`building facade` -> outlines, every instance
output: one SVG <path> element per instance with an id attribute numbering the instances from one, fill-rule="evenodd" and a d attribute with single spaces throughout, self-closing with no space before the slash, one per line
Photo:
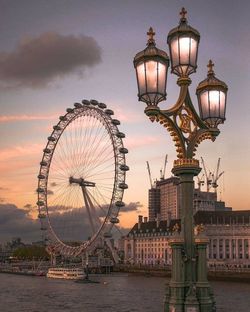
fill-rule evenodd
<path id="1" fill-rule="evenodd" d="M 156 182 L 154 188 L 149 189 L 148 196 L 149 210 L 149 221 L 155 221 L 158 214 L 160 214 L 162 220 L 169 220 L 179 218 L 180 206 L 179 178 L 175 177 L 169 177 L 171 178 L 161 180 Z"/>
<path id="2" fill-rule="evenodd" d="M 160 201 L 160 188 L 155 188 L 157 187 L 149 189 L 148 194 L 148 215 L 149 221 L 155 221 L 157 217 L 158 213 L 159 215 L 161 210 Z"/>
<path id="3" fill-rule="evenodd" d="M 214 265 L 243 266 L 250 267 L 250 210 L 246 211 L 223 211 L 209 212 L 199 211 L 195 216 L 195 223 L 204 225 L 206 235 L 209 240 L 209 244 L 207 250 L 207 256 L 210 265 Z"/>
<path id="4" fill-rule="evenodd" d="M 181 200 L 180 196 L 181 196 L 180 190 L 179 179 L 178 177 L 170 177 L 170 178 L 158 181 L 156 181 L 154 188 L 149 189 L 148 194 L 148 204 L 149 202 L 148 211 L 149 221 L 155 221 L 159 213 L 161 220 L 166 220 L 177 219 L 181 217 L 180 204 Z M 213 192 L 205 192 L 198 189 L 194 189 L 194 214 L 198 211 L 229 211 L 233 209 L 225 206 L 225 202 L 217 200 L 217 193 Z"/>
<path id="5" fill-rule="evenodd" d="M 145 265 L 158 265 L 162 266 L 171 264 L 171 249 L 169 243 L 169 238 L 172 234 L 172 229 L 173 225 L 170 226 L 167 221 L 159 221 L 161 220 L 154 221 L 142 222 L 142 218 L 140 215 L 138 221 L 134 226 L 128 234 L 124 239 L 124 264 Z"/>
<path id="6" fill-rule="evenodd" d="M 246 267 L 250 268 L 250 211 L 199 211 L 194 215 L 195 226 L 203 224 L 204 230 L 204 235 L 208 238 L 209 242 L 207 249 L 207 257 L 209 266 L 227 266 L 231 267 L 236 266 Z M 173 229 L 177 223 L 180 228 L 180 220 L 162 221 L 151 221 L 143 220 L 139 215 L 139 220 L 130 231 L 124 240 L 124 262 L 139 265 L 171 265 L 171 250 L 169 242 L 173 234 Z"/>

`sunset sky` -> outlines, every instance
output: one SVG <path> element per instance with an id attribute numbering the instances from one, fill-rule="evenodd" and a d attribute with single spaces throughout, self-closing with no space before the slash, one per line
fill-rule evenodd
<path id="1" fill-rule="evenodd" d="M 200 32 L 201 36 L 198 57 L 198 72 L 192 75 L 191 95 L 196 108 L 197 102 L 195 91 L 197 84 L 206 77 L 208 59 L 212 59 L 215 65 L 214 69 L 217 77 L 226 82 L 229 87 L 226 118 L 225 124 L 220 126 L 221 134 L 214 143 L 207 141 L 201 144 L 197 153 L 197 158 L 203 157 L 209 170 L 214 171 L 219 157 L 221 158 L 221 170 L 225 172 L 219 181 L 219 197 L 235 210 L 250 209 L 250 165 L 249 161 L 250 149 L 249 131 L 250 109 L 248 92 L 250 85 L 250 62 L 249 1 L 217 0 L 192 0 L 188 1 L 166 0 L 145 1 L 99 0 L 0 0 L 0 172 L 0 224 L 3 224 L 0 235 L 7 238 L 19 234 L 13 230 L 19 226 L 20 232 L 28 217 L 25 211 L 32 211 L 35 216 L 36 193 L 38 172 L 43 150 L 54 125 L 58 122 L 58 117 L 64 114 L 66 109 L 82 99 L 95 99 L 104 103 L 115 112 L 115 117 L 121 121 L 120 130 L 126 134 L 124 144 L 129 150 L 127 161 L 130 168 L 127 178 L 129 189 L 125 192 L 124 201 L 134 207 L 128 212 L 121 213 L 121 227 L 130 227 L 136 222 L 138 213 L 147 216 L 147 193 L 150 186 L 146 166 L 146 160 L 150 163 L 153 178 L 159 178 L 166 154 L 168 154 L 166 177 L 170 176 L 173 162 L 176 156 L 174 146 L 167 131 L 159 124 L 151 123 L 144 114 L 144 104 L 137 101 L 137 88 L 133 62 L 135 54 L 145 48 L 147 31 L 151 25 L 156 33 L 155 39 L 158 47 L 168 52 L 166 41 L 169 30 L 178 25 L 180 8 L 185 5 L 189 24 Z M 162 108 L 169 107 L 177 100 L 178 92 L 175 75 L 168 73 L 167 101 L 160 104 Z"/>

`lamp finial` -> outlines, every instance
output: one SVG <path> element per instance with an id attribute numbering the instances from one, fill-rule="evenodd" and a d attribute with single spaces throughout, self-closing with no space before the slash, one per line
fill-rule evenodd
<path id="1" fill-rule="evenodd" d="M 186 22 L 187 19 L 186 18 L 187 11 L 186 10 L 183 6 L 180 12 L 181 20 L 181 22 Z"/>
<path id="2" fill-rule="evenodd" d="M 155 33 L 152 27 L 150 27 L 148 33 L 147 31 L 148 39 L 148 45 L 151 44 L 155 44 L 155 42 L 154 37 Z"/>
<path id="3" fill-rule="evenodd" d="M 214 64 L 211 59 L 210 59 L 207 66 L 208 68 L 208 76 L 214 75 L 214 69 L 213 71 Z"/>

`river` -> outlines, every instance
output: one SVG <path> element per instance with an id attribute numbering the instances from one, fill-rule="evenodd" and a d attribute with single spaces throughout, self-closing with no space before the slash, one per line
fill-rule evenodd
<path id="1" fill-rule="evenodd" d="M 101 282 L 98 284 L 80 284 L 67 280 L 62 280 L 50 279 L 43 277 L 37 277 L 23 276 L 8 274 L 0 274 L 0 312 L 7 312 L 101 312 L 163 312 L 164 291 L 166 282 L 166 278 L 158 277 L 151 277 L 120 274 L 98 276 L 92 278 Z M 211 282 L 214 291 L 217 305 L 217 312 L 250 312 L 250 283 L 222 282 Z"/>

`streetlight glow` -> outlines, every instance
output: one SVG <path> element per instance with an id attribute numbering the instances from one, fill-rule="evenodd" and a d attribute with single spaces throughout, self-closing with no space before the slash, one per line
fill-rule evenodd
<path id="1" fill-rule="evenodd" d="M 207 78 L 201 82 L 199 84 L 196 91 L 197 96 L 199 105 L 200 115 L 201 119 L 212 128 L 216 128 L 219 124 L 224 122 L 225 117 L 227 90 L 228 89 L 226 84 L 215 77 L 215 74 L 213 70 L 214 63 L 210 60 L 207 66 L 208 70 Z"/>
<path id="2" fill-rule="evenodd" d="M 166 99 L 166 86 L 167 72 L 169 64 L 169 59 L 167 53 L 157 48 L 156 47 L 154 37 L 155 34 L 151 26 L 147 34 L 149 37 L 147 44 L 147 48 L 137 54 L 134 59 L 134 66 L 136 70 L 137 79 L 138 87 L 138 95 L 139 101 L 143 101 L 148 105 L 156 106 L 162 100 Z"/>
<path id="3" fill-rule="evenodd" d="M 173 38 L 170 45 L 170 51 L 172 68 L 172 72 L 180 76 L 186 76 L 192 73 L 194 68 L 196 67 L 196 62 L 198 49 L 198 43 L 193 38 L 187 37 L 176 37 L 178 38 Z"/>
<path id="4" fill-rule="evenodd" d="M 198 46 L 200 38 L 200 35 L 198 31 L 187 24 L 186 11 L 183 7 L 180 13 L 181 17 L 178 27 L 174 28 L 170 31 L 168 35 L 167 42 L 169 46 L 171 63 L 172 72 L 181 77 L 185 76 L 186 77 L 192 73 L 196 71 L 197 66 Z"/>

